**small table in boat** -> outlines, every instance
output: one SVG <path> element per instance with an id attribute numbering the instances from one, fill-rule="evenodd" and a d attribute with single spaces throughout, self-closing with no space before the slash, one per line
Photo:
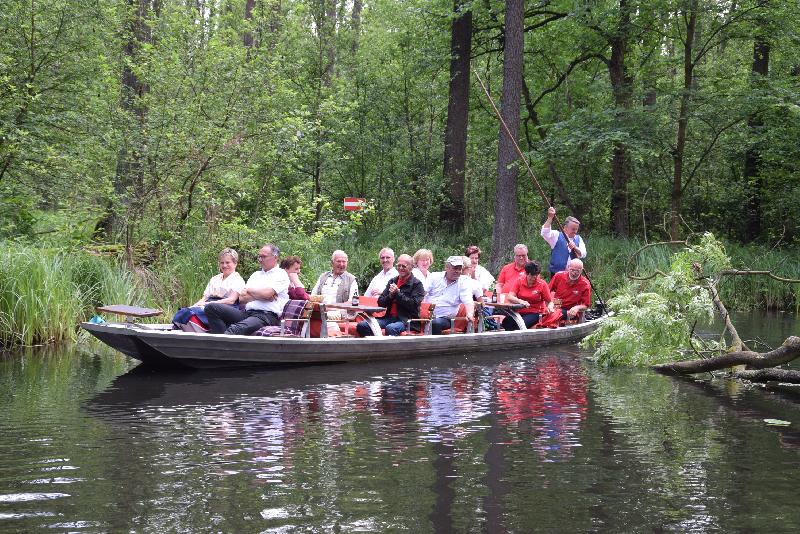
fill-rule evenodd
<path id="1" fill-rule="evenodd" d="M 343 303 L 334 303 L 326 305 L 326 309 L 338 309 L 357 314 L 361 314 L 368 323 L 374 336 L 380 336 L 382 335 L 380 326 L 374 316 L 377 313 L 385 312 L 387 308 L 378 306 L 358 305 L 354 305 Z"/>
<path id="2" fill-rule="evenodd" d="M 163 310 L 145 308 L 127 305 L 107 305 L 96 307 L 96 311 L 100 312 L 121 315 L 125 316 L 125 322 L 134 322 L 136 318 L 154 317 L 163 314 Z"/>
<path id="3" fill-rule="evenodd" d="M 515 322 L 520 330 L 527 330 L 524 321 L 520 315 L 516 310 L 524 308 L 526 305 L 514 303 L 507 303 L 488 302 L 484 303 L 484 307 L 491 307 L 502 312 L 502 314 L 511 317 Z"/>

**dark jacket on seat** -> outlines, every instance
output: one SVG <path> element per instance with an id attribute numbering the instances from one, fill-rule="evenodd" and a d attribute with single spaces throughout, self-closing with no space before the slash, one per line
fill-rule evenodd
<path id="1" fill-rule="evenodd" d="M 396 284 L 399 277 L 394 277 L 389 281 L 378 299 L 378 305 L 387 308 L 386 316 L 389 316 L 391 307 L 393 300 L 397 305 L 397 310 L 396 314 L 399 319 L 405 322 L 409 319 L 414 319 L 419 318 L 420 305 L 425 295 L 425 290 L 422 282 L 411 275 L 408 281 L 405 282 L 394 296 L 389 296 L 389 287 L 392 283 Z"/>

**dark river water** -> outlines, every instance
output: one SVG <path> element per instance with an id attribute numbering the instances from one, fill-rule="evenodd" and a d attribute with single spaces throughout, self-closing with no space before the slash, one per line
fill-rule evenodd
<path id="1" fill-rule="evenodd" d="M 668 378 L 643 370 L 597 368 L 577 347 L 489 355 L 261 371 L 152 373 L 96 343 L 3 355 L 0 364 L 0 532 L 606 532 L 800 532 L 800 391 L 763 389 L 723 380 Z M 744 318 L 742 334 L 775 344 L 800 330 L 798 321 L 780 314 L 766 319 Z M 764 419 L 783 419 L 789 426 L 771 426 Z"/>

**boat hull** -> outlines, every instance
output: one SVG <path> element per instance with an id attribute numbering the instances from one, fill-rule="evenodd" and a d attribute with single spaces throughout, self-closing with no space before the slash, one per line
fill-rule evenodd
<path id="1" fill-rule="evenodd" d="M 506 331 L 434 336 L 386 336 L 362 338 L 290 338 L 207 334 L 160 329 L 149 326 L 124 323 L 82 323 L 81 327 L 106 344 L 127 355 L 150 365 L 169 367 L 179 366 L 195 368 L 276 365 L 318 364 L 369 361 L 393 360 L 419 357 L 491 352 L 575 343 L 596 329 L 602 319 L 553 329 L 538 329 L 522 331 Z"/>

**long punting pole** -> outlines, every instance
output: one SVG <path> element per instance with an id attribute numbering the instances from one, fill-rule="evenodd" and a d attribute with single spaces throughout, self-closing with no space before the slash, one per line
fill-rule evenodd
<path id="1" fill-rule="evenodd" d="M 494 112 L 501 124 L 503 129 L 510 140 L 520 158 L 524 164 L 535 186 L 548 209 L 553 206 L 539 183 L 527 161 L 527 159 L 523 153 L 506 123 L 502 117 L 492 97 L 477 71 L 477 69 L 472 69 Z M 605 312 L 605 302 L 601 295 L 597 292 L 587 271 L 584 269 L 583 273 L 597 297 Z M 559 220 L 554 214 L 553 220 L 564 236 L 566 241 L 569 242 L 569 238 Z"/>

